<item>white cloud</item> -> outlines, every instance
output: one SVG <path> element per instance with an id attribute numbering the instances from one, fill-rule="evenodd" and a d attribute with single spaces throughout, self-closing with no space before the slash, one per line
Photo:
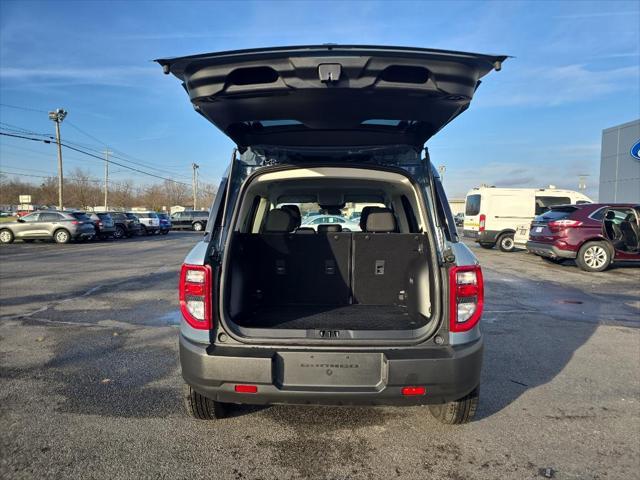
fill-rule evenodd
<path id="1" fill-rule="evenodd" d="M 498 88 L 491 87 L 489 94 L 478 95 L 476 106 L 557 106 L 569 103 L 589 101 L 616 92 L 632 90 L 637 93 L 637 87 L 640 80 L 640 67 L 636 65 L 604 70 L 590 70 L 587 66 L 580 64 L 573 64 L 564 66 L 532 68 L 518 71 L 512 75 L 512 79 L 501 83 Z"/>
<path id="2" fill-rule="evenodd" d="M 41 82 L 58 85 L 75 84 L 107 85 L 114 86 L 127 86 L 133 84 L 133 77 L 138 78 L 142 76 L 159 76 L 160 71 L 158 67 L 121 66 L 105 67 L 61 67 L 49 66 L 40 68 L 4 67 L 0 69 L 0 78 L 3 82 L 19 80 L 24 86 L 24 82 L 36 84 Z"/>

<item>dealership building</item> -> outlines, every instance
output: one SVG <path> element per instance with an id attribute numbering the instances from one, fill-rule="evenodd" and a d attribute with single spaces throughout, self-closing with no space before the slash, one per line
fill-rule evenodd
<path id="1" fill-rule="evenodd" d="M 605 129 L 602 133 L 601 160 L 600 168 L 599 201 L 606 203 L 640 203 L 640 119 L 631 122 Z"/>

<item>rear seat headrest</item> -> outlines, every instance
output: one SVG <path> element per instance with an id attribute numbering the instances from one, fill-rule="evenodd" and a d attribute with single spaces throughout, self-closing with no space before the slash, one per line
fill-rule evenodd
<path id="1" fill-rule="evenodd" d="M 271 233 L 277 233 L 292 232 L 295 228 L 295 220 L 290 211 L 278 208 L 272 210 L 267 213 L 267 217 L 265 222 L 264 231 Z"/>
<path id="2" fill-rule="evenodd" d="M 283 210 L 289 211 L 292 215 L 294 219 L 294 229 L 299 227 L 301 224 L 301 213 L 299 207 L 296 205 L 282 205 L 280 208 Z"/>
<path id="3" fill-rule="evenodd" d="M 362 210 L 359 223 L 360 228 L 362 231 L 366 231 L 367 219 L 370 214 L 375 211 L 385 211 L 388 209 L 381 207 L 371 206 L 367 206 L 362 209 Z"/>
<path id="4" fill-rule="evenodd" d="M 318 225 L 318 233 L 328 233 L 341 232 L 342 230 L 342 226 L 338 224 L 322 224 Z"/>
<path id="5" fill-rule="evenodd" d="M 397 223 L 395 217 L 391 211 L 387 209 L 378 209 L 381 211 L 374 211 L 369 214 L 366 221 L 366 232 L 382 233 L 397 232 Z"/>

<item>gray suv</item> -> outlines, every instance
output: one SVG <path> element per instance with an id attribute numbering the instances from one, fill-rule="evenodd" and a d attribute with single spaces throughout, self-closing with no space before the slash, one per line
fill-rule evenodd
<path id="1" fill-rule="evenodd" d="M 235 51 L 157 60 L 166 72 L 177 76 L 197 111 L 230 137 L 237 147 L 214 201 L 205 236 L 186 257 L 179 279 L 181 370 L 186 384 L 184 398 L 188 414 L 200 419 L 220 418 L 231 404 L 427 405 L 436 418 L 449 425 L 470 421 L 478 404 L 483 345 L 479 323 L 484 301 L 482 270 L 472 252 L 459 239 L 440 179 L 423 144 L 468 107 L 482 77 L 501 66 L 506 57 L 415 48 L 325 45 Z M 317 231 L 301 226 L 301 211 L 322 211 L 342 215 L 361 208 L 360 232 L 345 232 L 340 225 L 321 225 Z"/>
<path id="2" fill-rule="evenodd" d="M 36 211 L 13 222 L 0 224 L 0 243 L 11 243 L 16 239 L 31 242 L 38 239 L 52 239 L 58 243 L 67 243 L 72 240 L 93 238 L 96 233 L 93 223 L 87 215 L 81 212 Z"/>

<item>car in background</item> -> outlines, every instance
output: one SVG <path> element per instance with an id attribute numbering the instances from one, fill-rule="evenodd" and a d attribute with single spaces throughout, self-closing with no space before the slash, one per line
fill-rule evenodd
<path id="1" fill-rule="evenodd" d="M 127 238 L 140 234 L 141 227 L 138 218 L 133 214 L 117 211 L 106 212 L 111 216 L 114 223 L 114 238 L 118 239 Z"/>
<path id="2" fill-rule="evenodd" d="M 96 232 L 96 238 L 104 240 L 108 238 L 113 238 L 115 233 L 115 225 L 113 219 L 110 214 L 102 212 L 94 213 L 96 212 L 87 212 L 87 216 L 91 219 L 94 225 Z"/>
<path id="3" fill-rule="evenodd" d="M 164 235 L 168 234 L 172 227 L 172 223 L 170 218 L 168 214 L 164 213 L 157 213 L 160 223 L 160 233 Z"/>
<path id="4" fill-rule="evenodd" d="M 204 231 L 206 227 L 209 215 L 208 211 L 187 210 L 180 212 L 176 212 L 170 216 L 172 225 L 172 229 L 177 230 L 183 229 L 197 231 Z"/>
<path id="5" fill-rule="evenodd" d="M 150 235 L 159 233 L 160 229 L 160 221 L 158 216 L 156 212 L 152 211 L 137 211 L 128 213 L 133 214 L 139 219 L 141 230 L 141 235 Z"/>
<path id="6" fill-rule="evenodd" d="M 3 223 L 0 229 L 0 243 L 12 243 L 16 238 L 28 242 L 40 239 L 48 240 L 52 239 L 57 243 L 68 243 L 72 240 L 92 239 L 96 234 L 93 222 L 85 213 L 79 212 L 36 211 L 19 218 L 14 222 Z"/>
<path id="7" fill-rule="evenodd" d="M 456 226 L 457 227 L 463 227 L 464 225 L 465 214 L 462 212 L 458 212 L 454 217 L 454 222 Z"/>
<path id="8" fill-rule="evenodd" d="M 528 226 L 536 215 L 541 215 L 554 205 L 592 203 L 588 197 L 579 192 L 557 189 L 553 187 L 540 189 L 526 188 L 500 188 L 483 186 L 469 191 L 465 199 L 465 213 L 463 233 L 465 237 L 474 239 L 483 248 L 490 249 L 497 245 L 502 252 L 510 252 L 516 250 L 515 235 L 522 225 Z"/>
<path id="9" fill-rule="evenodd" d="M 613 262 L 640 261 L 640 253 L 638 245 L 638 238 L 640 230 L 640 206 L 632 204 L 605 204 L 599 203 L 553 206 L 550 210 L 535 218 L 531 225 L 529 237 L 526 247 L 528 251 L 556 263 L 560 263 L 566 259 L 575 259 L 577 265 L 582 269 L 589 272 L 599 272 L 608 268 Z"/>
<path id="10" fill-rule="evenodd" d="M 337 215 L 317 215 L 310 218 L 306 218 L 304 222 L 301 224 L 301 228 L 312 228 L 318 232 L 318 225 L 325 225 L 338 224 L 342 227 L 342 231 L 347 231 L 358 232 L 362 230 L 359 224 L 352 221 L 348 220 L 341 216 Z"/>

